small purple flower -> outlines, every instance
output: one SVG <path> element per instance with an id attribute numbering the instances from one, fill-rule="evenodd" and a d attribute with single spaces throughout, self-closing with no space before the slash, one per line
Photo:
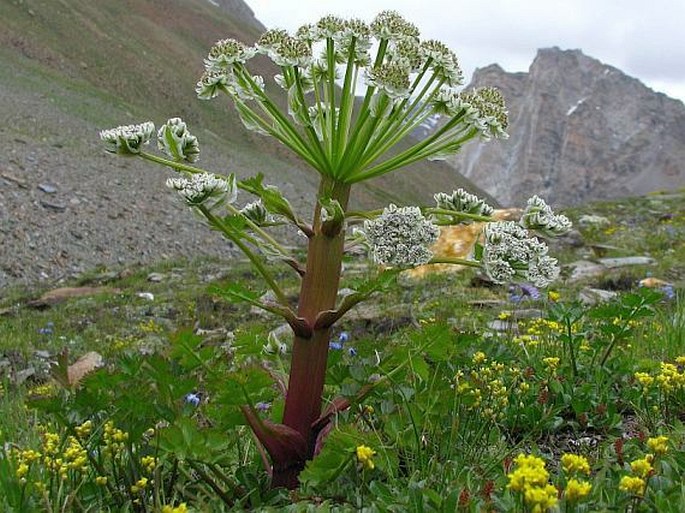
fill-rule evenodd
<path id="1" fill-rule="evenodd" d="M 511 286 L 509 289 L 510 294 L 509 298 L 511 302 L 518 303 L 526 299 L 537 300 L 541 299 L 541 294 L 538 288 L 528 283 L 522 283 L 515 286 Z"/>
<path id="2" fill-rule="evenodd" d="M 349 341 L 350 337 L 348 333 L 344 331 L 339 334 L 338 342 L 341 344 L 343 344 Z"/>
<path id="3" fill-rule="evenodd" d="M 268 411 L 271 408 L 271 404 L 267 402 L 257 402 L 255 405 L 255 409 L 259 411 L 264 412 Z"/>
<path id="4" fill-rule="evenodd" d="M 673 285 L 669 284 L 663 286 L 659 289 L 664 295 L 668 300 L 673 300 L 675 297 L 675 291 Z"/>
<path id="5" fill-rule="evenodd" d="M 343 346 L 342 344 L 338 342 L 332 341 L 333 342 L 329 342 L 329 348 L 333 350 L 340 350 L 344 347 Z"/>
<path id="6" fill-rule="evenodd" d="M 357 354 L 357 350 L 353 347 L 351 347 L 347 350 L 350 357 L 355 357 Z"/>
<path id="7" fill-rule="evenodd" d="M 196 407 L 200 404 L 201 398 L 199 394 L 194 392 L 186 394 L 185 398 L 184 398 L 186 403 Z"/>
<path id="8" fill-rule="evenodd" d="M 38 329 L 38 333 L 42 335 L 49 335 L 53 334 L 54 324 L 53 322 L 48 322 L 45 327 L 41 328 Z"/>

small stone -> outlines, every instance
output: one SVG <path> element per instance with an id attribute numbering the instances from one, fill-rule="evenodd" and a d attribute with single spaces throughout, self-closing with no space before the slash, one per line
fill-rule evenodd
<path id="1" fill-rule="evenodd" d="M 608 301 L 616 297 L 618 294 L 617 292 L 600 289 L 589 288 L 585 288 L 579 292 L 579 300 L 584 304 L 591 306 L 600 303 Z"/>
<path id="2" fill-rule="evenodd" d="M 55 211 L 56 212 L 61 212 L 59 213 L 66 211 L 67 206 L 63 203 L 61 203 L 55 202 L 55 203 L 42 200 L 41 199 L 40 203 L 44 208 Z"/>
<path id="3" fill-rule="evenodd" d="M 154 283 L 158 283 L 164 281 L 165 277 L 163 274 L 159 273 L 150 273 L 147 277 L 147 281 Z"/>
<path id="4" fill-rule="evenodd" d="M 39 189 L 47 194 L 53 194 L 57 192 L 57 188 L 53 184 L 42 183 L 38 185 Z"/>
<path id="5" fill-rule="evenodd" d="M 152 293 L 148 292 L 141 292 L 137 294 L 137 297 L 151 301 L 154 301 L 154 296 Z"/>
<path id="6" fill-rule="evenodd" d="M 34 367 L 29 367 L 17 372 L 15 375 L 15 385 L 19 385 L 23 383 L 28 379 L 36 374 L 36 371 Z"/>
<path id="7" fill-rule="evenodd" d="M 603 258 L 599 260 L 599 263 L 609 269 L 627 266 L 638 265 L 652 265 L 656 262 L 654 258 L 642 256 L 635 256 L 631 257 L 611 258 Z"/>

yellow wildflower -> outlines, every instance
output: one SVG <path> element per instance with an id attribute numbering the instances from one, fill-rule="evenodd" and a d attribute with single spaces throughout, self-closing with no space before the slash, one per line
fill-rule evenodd
<path id="1" fill-rule="evenodd" d="M 18 467 L 16 471 L 16 477 L 21 479 L 25 477 L 28 473 L 29 469 L 29 466 L 25 463 L 21 463 Z"/>
<path id="2" fill-rule="evenodd" d="M 367 446 L 361 445 L 356 448 L 356 455 L 357 459 L 362 466 L 363 467 L 371 470 L 375 468 L 375 464 L 373 461 L 373 456 L 377 455 L 374 450 Z"/>
<path id="3" fill-rule="evenodd" d="M 95 483 L 100 486 L 103 486 L 107 484 L 108 478 L 105 476 L 97 476 L 95 479 Z"/>
<path id="4" fill-rule="evenodd" d="M 516 491 L 524 491 L 530 487 L 538 487 L 546 485 L 549 477 L 549 474 L 545 468 L 544 460 L 533 455 L 529 455 L 519 454 L 514 461 L 516 467 L 514 471 L 507 475 L 509 481 L 507 488 Z"/>
<path id="5" fill-rule="evenodd" d="M 652 463 L 653 457 L 650 453 L 644 457 L 644 458 L 632 461 L 630 464 L 632 472 L 642 478 L 647 478 L 652 473 L 653 469 Z"/>
<path id="6" fill-rule="evenodd" d="M 565 491 L 564 496 L 568 502 L 575 502 L 587 496 L 590 492 L 592 488 L 591 484 L 585 481 L 579 480 L 573 478 L 568 481 Z"/>
<path id="7" fill-rule="evenodd" d="M 553 372 L 558 368 L 560 362 L 560 358 L 556 357 L 547 357 L 542 360 L 549 370 Z"/>
<path id="8" fill-rule="evenodd" d="M 548 293 L 547 295 L 549 300 L 553 302 L 557 302 L 560 299 L 561 295 L 559 292 L 553 291 L 548 291 Z"/>
<path id="9" fill-rule="evenodd" d="M 163 506 L 161 513 L 187 513 L 188 511 L 186 503 L 181 503 L 179 506 L 175 507 L 168 505 Z"/>
<path id="10" fill-rule="evenodd" d="M 642 478 L 638 477 L 628 476 L 623 476 L 619 484 L 619 489 L 626 492 L 641 496 L 644 492 L 645 488 L 645 482 Z"/>
<path id="11" fill-rule="evenodd" d="M 484 352 L 479 351 L 474 354 L 472 358 L 472 362 L 476 365 L 479 365 L 487 361 L 487 358 Z"/>
<path id="12" fill-rule="evenodd" d="M 589 474 L 590 472 L 590 466 L 588 460 L 584 457 L 579 455 L 571 454 L 563 454 L 561 458 L 561 463 L 563 468 L 565 472 L 570 473 L 576 472 L 580 473 Z"/>
<path id="13" fill-rule="evenodd" d="M 555 506 L 558 502 L 557 495 L 558 495 L 557 490 L 552 484 L 547 484 L 544 486 L 532 486 L 525 489 L 524 496 L 524 500 L 531 508 L 531 513 L 542 513 Z"/>
<path id="14" fill-rule="evenodd" d="M 661 455 L 665 454 L 668 450 L 668 446 L 669 438 L 665 436 L 660 436 L 656 437 L 650 438 L 647 441 L 647 445 L 650 450 L 657 455 Z"/>
<path id="15" fill-rule="evenodd" d="M 92 423 L 89 419 L 83 423 L 75 427 L 76 435 L 81 439 L 87 438 L 90 434 L 92 430 Z"/>
<path id="16" fill-rule="evenodd" d="M 639 384 L 644 388 L 647 388 L 652 385 L 654 381 L 654 377 L 647 373 L 643 372 L 635 372 L 634 377 Z"/>

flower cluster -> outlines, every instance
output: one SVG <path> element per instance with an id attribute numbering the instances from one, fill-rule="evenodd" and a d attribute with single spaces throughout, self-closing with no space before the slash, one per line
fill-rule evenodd
<path id="1" fill-rule="evenodd" d="M 186 125 L 181 118 L 171 118 L 165 124 L 161 126 L 158 132 L 158 148 L 176 161 L 180 161 L 195 162 L 198 158 L 200 150 L 197 138 L 188 131 Z"/>
<path id="2" fill-rule="evenodd" d="M 107 152 L 127 155 L 125 154 L 136 154 L 140 153 L 141 147 L 149 142 L 155 130 L 155 125 L 151 122 L 145 122 L 141 124 L 120 126 L 112 129 L 102 130 L 100 133 L 100 139 L 105 143 Z"/>
<path id="3" fill-rule="evenodd" d="M 373 470 L 375 468 L 375 464 L 372 458 L 377 454 L 374 450 L 369 447 L 364 445 L 361 445 L 356 448 L 356 456 L 358 461 L 362 467 L 369 470 Z"/>
<path id="4" fill-rule="evenodd" d="M 563 235 L 569 232 L 572 226 L 571 222 L 565 215 L 555 215 L 550 206 L 542 199 L 535 195 L 528 200 L 527 205 L 521 218 L 520 223 L 523 227 L 549 237 L 555 237 Z"/>
<path id="5" fill-rule="evenodd" d="M 542 513 L 555 506 L 558 501 L 556 488 L 548 482 L 549 478 L 549 474 L 545 467 L 545 463 L 541 458 L 531 455 L 519 454 L 514 461 L 515 467 L 514 471 L 507 475 L 509 481 L 508 488 L 514 491 L 523 493 L 524 501 L 533 513 Z"/>
<path id="6" fill-rule="evenodd" d="M 365 222 L 363 232 L 370 246 L 370 252 L 373 259 L 377 264 L 403 268 L 418 266 L 429 262 L 433 255 L 429 247 L 437 241 L 440 231 L 438 227 L 425 218 L 418 207 L 397 207 L 391 203 L 376 219 Z"/>
<path id="7" fill-rule="evenodd" d="M 635 380 L 641 387 L 645 394 L 653 388 L 657 389 L 663 394 L 674 394 L 685 390 L 685 370 L 680 370 L 677 364 L 660 361 L 659 371 L 654 373 L 642 372 L 636 372 L 634 375 Z"/>
<path id="8" fill-rule="evenodd" d="M 194 174 L 189 177 L 169 178 L 166 183 L 168 187 L 177 191 L 185 200 L 189 206 L 198 206 L 207 203 L 210 199 L 214 201 L 211 206 L 215 206 L 224 201 L 231 203 L 236 200 L 237 192 L 237 188 L 234 174 L 227 179 L 218 177 L 209 173 Z"/>
<path id="9" fill-rule="evenodd" d="M 480 216 L 492 216 L 494 213 L 494 208 L 489 205 L 483 200 L 461 188 L 459 188 L 450 194 L 444 193 L 436 193 L 434 196 L 438 209 L 447 210 L 457 213 L 462 213 Z M 439 215 L 438 218 L 444 217 Z"/>
<path id="10" fill-rule="evenodd" d="M 464 118 L 470 127 L 478 132 L 483 140 L 489 140 L 493 138 L 507 138 L 508 114 L 503 97 L 498 89 L 491 87 L 484 87 L 462 92 L 454 100 L 456 109 L 464 112 Z"/>
<path id="11" fill-rule="evenodd" d="M 557 260 L 547 255 L 548 249 L 544 243 L 535 238 L 529 238 L 526 230 L 514 221 L 489 223 L 484 230 L 484 236 L 485 240 L 482 259 L 483 267 L 488 276 L 496 283 L 504 283 L 512 281 L 519 281 L 530 282 L 539 287 L 546 286 L 558 277 L 559 269 Z"/>

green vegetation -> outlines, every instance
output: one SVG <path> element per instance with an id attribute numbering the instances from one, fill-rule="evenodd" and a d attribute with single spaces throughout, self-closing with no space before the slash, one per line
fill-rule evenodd
<path id="1" fill-rule="evenodd" d="M 341 323 L 332 343 L 344 332 L 350 337 L 340 349 L 331 350 L 325 396 L 349 399 L 352 407 L 339 412 L 323 451 L 305 468 L 298 491 L 269 490 L 257 447 L 237 408 L 247 396 L 263 418 L 279 420 L 284 399 L 275 385 L 287 370 L 287 355 L 279 355 L 275 320 L 223 299 L 221 289 L 237 283 L 249 288 L 255 279 L 247 264 L 207 261 L 162 263 L 154 268 L 94 271 L 72 285 L 106 285 L 117 292 L 72 299 L 38 311 L 25 305 L 41 291 L 7 291 L 1 305 L 0 339 L 7 366 L 3 366 L 0 430 L 5 449 L 0 490 L 5 509 L 19 511 L 57 511 L 66 504 L 74 511 L 161 511 L 164 506 L 187 504 L 190 511 L 222 511 L 245 508 L 267 511 L 354 511 L 534 511 L 535 504 L 544 505 L 546 484 L 554 485 L 560 511 L 681 511 L 685 502 L 680 485 L 685 468 L 683 449 L 685 310 L 682 293 L 668 301 L 661 292 L 636 288 L 636 282 L 647 275 L 672 278 L 677 293 L 683 284 L 668 250 L 681 248 L 685 226 L 680 197 L 658 196 L 593 205 L 567 213 L 577 221 L 585 212 L 607 217 L 609 225 L 580 227 L 586 246 L 562 252 L 565 263 L 577 260 L 595 243 L 613 247 L 608 255 L 650 254 L 658 260 L 656 266 L 617 269 L 579 283 L 561 283 L 542 299 L 511 304 L 506 290 L 472 286 L 473 271 L 431 275 L 421 280 L 402 278 L 381 297 Z M 61 386 L 48 376 L 34 350 L 48 351 L 53 357 L 68 347 L 71 362 L 92 349 L 104 354 L 105 367 L 88 375 L 78 388 Z M 59 436 L 55 456 L 68 452 L 73 435 L 91 456 L 79 467 L 78 449 L 64 480 L 45 460 L 51 432 Z M 615 300 L 592 307 L 573 303 L 584 285 L 625 288 Z M 513 476 L 529 473 L 538 503 L 526 502 L 525 482 Z M 531 308 L 540 309 L 541 318 L 521 319 L 517 312 Z M 26 381 L 17 383 L 17 373 L 32 365 L 37 372 Z M 590 472 L 580 463 L 573 467 L 566 453 L 586 457 Z M 660 241 L 674 229 L 673 244 L 664 250 Z M 487 325 L 495 321 L 506 324 L 504 331 L 494 331 Z M 126 443 L 113 448 L 115 428 Z M 353 268 L 350 285 L 367 271 Z M 296 293 L 295 280 L 284 288 L 289 297 Z M 535 454 L 544 464 L 517 456 Z M 137 295 L 142 291 L 154 294 L 154 301 Z M 162 281 L 147 281 L 156 272 Z"/>

